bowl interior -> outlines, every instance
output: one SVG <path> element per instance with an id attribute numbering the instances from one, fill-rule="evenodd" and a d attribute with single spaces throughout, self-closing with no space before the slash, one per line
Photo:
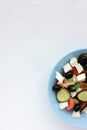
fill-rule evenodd
<path id="1" fill-rule="evenodd" d="M 77 50 L 73 52 L 70 53 L 64 57 L 57 63 L 52 72 L 50 77 L 48 91 L 49 99 L 52 106 L 52 107 L 57 115 L 62 119 L 68 123 L 74 126 L 82 128 L 87 128 L 87 115 L 83 114 L 81 114 L 81 117 L 77 119 L 73 118 L 72 117 L 71 113 L 73 112 L 68 112 L 64 110 L 60 110 L 58 106 L 58 103 L 56 99 L 55 94 L 52 89 L 52 87 L 54 84 L 56 80 L 55 77 L 56 70 L 57 71 L 61 72 L 62 71 L 62 67 L 68 62 L 69 62 L 72 57 L 77 57 L 82 53 L 87 53 L 87 49 L 83 49 L 81 50 Z"/>

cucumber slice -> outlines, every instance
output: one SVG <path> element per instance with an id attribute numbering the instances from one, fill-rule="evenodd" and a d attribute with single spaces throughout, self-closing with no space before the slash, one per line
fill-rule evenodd
<path id="1" fill-rule="evenodd" d="M 87 53 L 84 53 L 79 56 L 83 56 L 87 57 Z"/>
<path id="2" fill-rule="evenodd" d="M 80 91 L 77 95 L 78 100 L 85 102 L 87 101 L 87 90 L 82 90 L 84 91 Z"/>
<path id="3" fill-rule="evenodd" d="M 56 97 L 59 102 L 65 102 L 69 100 L 70 96 L 70 94 L 68 90 L 64 88 L 61 88 L 60 91 L 57 92 Z"/>

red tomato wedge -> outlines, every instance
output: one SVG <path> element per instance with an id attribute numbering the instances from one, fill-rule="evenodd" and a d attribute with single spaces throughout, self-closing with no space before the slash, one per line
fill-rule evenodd
<path id="1" fill-rule="evenodd" d="M 76 68 L 74 67 L 72 67 L 72 70 L 75 75 L 78 75 L 79 74 Z"/>
<path id="2" fill-rule="evenodd" d="M 87 90 L 87 86 L 83 86 L 79 88 L 81 88 L 81 90 Z"/>
<path id="3" fill-rule="evenodd" d="M 57 82 L 57 84 L 61 86 L 63 88 L 68 88 L 69 87 L 68 83 L 61 83 Z"/>
<path id="4" fill-rule="evenodd" d="M 81 102 L 80 105 L 81 111 L 86 105 L 87 107 L 87 102 Z"/>
<path id="5" fill-rule="evenodd" d="M 72 110 L 74 108 L 75 104 L 75 100 L 72 98 L 70 98 L 68 102 L 68 108 L 67 106 L 66 110 Z"/>

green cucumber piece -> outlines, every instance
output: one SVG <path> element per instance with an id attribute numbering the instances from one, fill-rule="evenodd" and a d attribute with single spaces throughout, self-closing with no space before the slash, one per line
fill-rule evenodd
<path id="1" fill-rule="evenodd" d="M 87 90 L 82 90 L 84 91 L 80 91 L 77 95 L 78 100 L 85 102 L 87 102 Z"/>
<path id="2" fill-rule="evenodd" d="M 56 97 L 59 102 L 65 102 L 69 100 L 70 96 L 70 94 L 68 90 L 64 88 L 61 88 L 60 91 L 57 92 Z"/>
<path id="3" fill-rule="evenodd" d="M 87 53 L 84 53 L 79 56 L 83 56 L 87 57 Z"/>

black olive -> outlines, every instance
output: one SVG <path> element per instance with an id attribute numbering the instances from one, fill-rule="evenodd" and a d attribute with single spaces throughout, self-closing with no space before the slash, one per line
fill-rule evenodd
<path id="1" fill-rule="evenodd" d="M 87 70 L 87 63 L 83 66 L 84 70 Z"/>
<path id="2" fill-rule="evenodd" d="M 73 90 L 73 85 L 69 85 L 68 90 L 71 92 L 73 92 L 77 90 Z"/>
<path id="3" fill-rule="evenodd" d="M 60 90 L 61 87 L 59 85 L 55 85 L 51 88 L 54 89 L 52 90 L 56 92 Z"/>
<path id="4" fill-rule="evenodd" d="M 83 67 L 87 62 L 87 57 L 80 55 L 78 59 L 78 61 Z"/>
<path id="5" fill-rule="evenodd" d="M 74 107 L 74 110 L 75 112 L 80 111 L 80 104 L 76 104 Z"/>
<path id="6" fill-rule="evenodd" d="M 74 72 L 70 71 L 66 73 L 65 74 L 65 78 L 68 79 L 72 78 L 73 77 L 73 73 Z"/>

